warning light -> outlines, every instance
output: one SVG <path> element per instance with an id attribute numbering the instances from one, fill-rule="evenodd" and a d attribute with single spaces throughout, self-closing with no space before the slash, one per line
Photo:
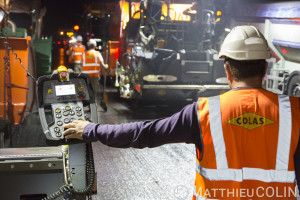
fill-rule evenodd
<path id="1" fill-rule="evenodd" d="M 135 88 L 139 93 L 141 90 L 141 88 L 139 84 L 135 84 Z"/>
<path id="2" fill-rule="evenodd" d="M 287 54 L 288 52 L 286 49 L 282 48 L 282 52 L 283 54 Z"/>
<path id="3" fill-rule="evenodd" d="M 221 16 L 222 14 L 222 12 L 221 11 L 217 11 L 217 16 Z"/>
<path id="4" fill-rule="evenodd" d="M 60 35 L 64 35 L 64 32 L 62 31 L 61 30 Z"/>
<path id="5" fill-rule="evenodd" d="M 79 30 L 79 26 L 77 25 L 75 25 L 74 28 L 75 31 L 78 31 Z"/>
<path id="6" fill-rule="evenodd" d="M 66 41 L 63 41 L 63 44 L 66 45 Z"/>
<path id="7" fill-rule="evenodd" d="M 118 60 L 119 58 L 119 48 L 117 46 L 115 53 L 115 60 Z"/>
<path id="8" fill-rule="evenodd" d="M 59 41 L 56 43 L 59 45 L 62 43 Z"/>
<path id="9" fill-rule="evenodd" d="M 75 34 L 72 32 L 67 32 L 66 34 L 70 37 L 71 37 Z"/>

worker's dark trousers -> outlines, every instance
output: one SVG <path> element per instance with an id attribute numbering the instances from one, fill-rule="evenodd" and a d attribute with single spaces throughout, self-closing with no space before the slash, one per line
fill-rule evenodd
<path id="1" fill-rule="evenodd" d="M 79 73 L 83 72 L 82 71 L 82 63 L 74 63 L 74 72 Z"/>
<path id="2" fill-rule="evenodd" d="M 95 99 L 96 106 L 97 104 L 98 106 L 101 100 L 102 94 L 100 90 L 100 86 L 99 81 L 100 83 L 100 78 L 98 77 L 93 77 L 91 78 L 90 78 L 92 86 L 93 92 Z"/>

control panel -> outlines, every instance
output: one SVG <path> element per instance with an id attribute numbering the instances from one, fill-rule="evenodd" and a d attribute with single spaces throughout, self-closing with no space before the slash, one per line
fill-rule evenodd
<path id="1" fill-rule="evenodd" d="M 59 102 L 63 102 L 80 101 L 84 100 L 89 101 L 90 97 L 87 85 L 84 79 L 80 78 L 74 78 L 67 82 L 59 82 L 58 80 L 54 80 L 44 81 L 43 86 L 43 100 L 45 105 L 47 105 Z"/>
<path id="2" fill-rule="evenodd" d="M 44 133 L 48 140 L 64 140 L 64 136 L 62 134 L 64 130 L 63 125 L 70 123 L 75 120 L 79 120 L 84 121 L 88 120 L 97 123 L 97 114 L 96 107 L 92 93 L 91 85 L 89 81 L 89 77 L 84 74 L 70 73 L 70 79 L 67 81 L 60 81 L 57 77 L 57 72 L 54 71 L 51 76 L 43 76 L 38 79 L 37 89 L 39 110 L 39 114 Z M 52 113 L 50 119 L 46 116 L 48 112 Z"/>
<path id="3" fill-rule="evenodd" d="M 54 116 L 53 125 L 50 125 L 49 127 L 51 135 L 54 139 L 56 137 L 58 138 L 62 138 L 62 133 L 64 130 L 62 125 L 67 124 L 75 120 L 84 121 L 86 120 L 84 115 L 84 110 L 82 102 L 78 101 L 79 102 L 65 103 L 59 103 L 53 104 L 51 105 L 52 109 L 52 113 L 54 113 Z"/>

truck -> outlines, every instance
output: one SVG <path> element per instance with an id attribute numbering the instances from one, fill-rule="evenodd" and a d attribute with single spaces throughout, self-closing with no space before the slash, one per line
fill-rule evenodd
<path id="1" fill-rule="evenodd" d="M 263 3 L 253 1 L 255 2 L 248 2 L 240 5 L 234 4 L 232 9 L 237 11 L 231 16 L 231 20 L 229 28 L 239 25 L 247 24 L 256 26 L 264 35 L 268 42 L 272 54 L 272 58 L 268 60 L 269 65 L 265 82 L 265 88 L 268 90 L 278 94 L 283 94 L 291 96 L 300 96 L 300 37 L 299 39 L 300 31 L 300 1 L 286 1 L 284 2 L 280 1 Z"/>
<path id="2" fill-rule="evenodd" d="M 300 20 L 266 20 L 266 30 L 265 32 L 269 42 L 269 45 L 272 50 L 277 58 L 267 77 L 266 88 L 269 90 L 279 94 L 285 94 L 291 96 L 295 96 L 300 97 L 300 57 L 299 59 L 300 51 L 300 40 L 299 36 L 300 32 Z M 281 30 L 290 30 L 283 33 Z M 300 5 L 297 6 L 300 8 Z M 300 17 L 300 11 L 299 14 Z"/>
<path id="3" fill-rule="evenodd" d="M 115 55 L 116 48 L 119 50 L 118 58 L 112 66 L 110 61 L 110 69 L 114 69 L 115 84 L 118 88 L 120 97 L 129 99 L 148 100 L 163 100 L 167 101 L 174 100 L 196 100 L 200 95 L 208 96 L 220 94 L 229 88 L 225 79 L 225 73 L 223 69 L 223 61 L 218 58 L 218 51 L 220 47 L 220 43 L 224 37 L 224 29 L 226 21 L 222 14 L 223 11 L 215 6 L 217 2 L 207 1 L 201 4 L 194 1 L 165 1 L 149 0 L 146 5 L 145 1 L 120 1 L 121 18 L 119 46 L 112 48 L 107 48 L 103 57 L 105 58 L 109 55 Z M 217 1 L 223 6 L 224 1 Z M 112 46 L 112 41 L 108 44 Z M 110 54 L 110 49 L 114 52 Z"/>

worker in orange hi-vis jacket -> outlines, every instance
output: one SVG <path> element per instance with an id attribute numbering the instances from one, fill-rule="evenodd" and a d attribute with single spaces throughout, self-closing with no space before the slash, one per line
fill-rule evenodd
<path id="1" fill-rule="evenodd" d="M 73 53 L 74 54 L 72 50 L 73 46 L 76 44 L 76 40 L 77 39 L 73 38 L 69 41 L 69 46 L 67 47 L 66 54 L 68 57 L 68 62 L 69 68 L 75 69 L 74 68 L 74 57 Z"/>
<path id="2" fill-rule="evenodd" d="M 106 69 L 108 69 L 108 65 L 104 63 L 103 57 L 102 56 L 99 51 L 95 50 L 96 45 L 97 45 L 95 40 L 91 39 L 90 39 L 87 44 L 88 49 L 87 51 L 83 53 L 82 60 L 82 73 L 84 73 L 88 74 L 91 79 L 91 82 L 93 90 L 96 100 L 96 102 L 100 102 L 101 97 L 100 92 L 100 84 L 99 86 L 100 74 L 101 66 L 102 66 Z"/>
<path id="3" fill-rule="evenodd" d="M 74 61 L 74 71 L 77 73 L 81 73 L 82 61 L 82 56 L 86 49 L 84 45 L 82 43 L 83 39 L 82 36 L 78 35 L 76 38 L 76 43 L 75 45 L 70 47 L 67 51 L 66 54 L 72 57 Z"/>

